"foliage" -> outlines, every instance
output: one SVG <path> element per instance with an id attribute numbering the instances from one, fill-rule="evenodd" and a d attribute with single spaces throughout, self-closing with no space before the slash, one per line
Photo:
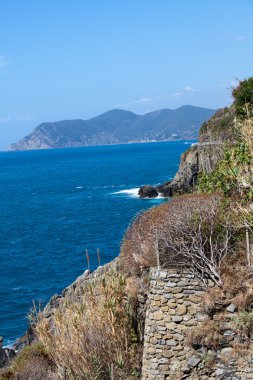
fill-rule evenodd
<path id="1" fill-rule="evenodd" d="M 248 339 L 250 339 L 253 333 L 253 312 L 251 311 L 243 311 L 239 313 L 237 317 L 235 317 L 233 321 L 235 329 L 244 337 Z"/>
<path id="2" fill-rule="evenodd" d="M 134 327 L 133 313 L 130 300 L 127 296 L 125 291 L 126 281 L 125 277 L 118 273 L 111 272 L 102 279 L 98 280 L 86 287 L 78 302 L 66 302 L 63 309 L 57 310 L 52 319 L 51 323 L 45 318 L 41 320 L 37 327 L 37 335 L 46 347 L 58 367 L 66 369 L 67 378 L 72 380 L 97 379 L 101 380 L 110 378 L 111 368 L 113 364 L 115 380 L 125 378 L 138 372 L 139 364 L 139 350 L 138 339 Z"/>
<path id="3" fill-rule="evenodd" d="M 238 140 L 231 145 L 225 144 L 224 147 L 224 157 L 217 165 L 215 169 L 210 173 L 203 173 L 199 174 L 196 189 L 197 192 L 207 192 L 220 191 L 227 196 L 231 196 L 236 195 L 236 196 L 249 201 L 253 200 L 253 120 L 247 105 L 244 109 L 246 116 L 244 119 L 237 122 L 238 136 Z"/>
<path id="4" fill-rule="evenodd" d="M 234 98 L 234 104 L 237 116 L 241 117 L 245 117 L 246 116 L 245 109 L 245 105 L 249 105 L 252 110 L 253 106 L 253 77 L 249 78 L 239 82 L 239 84 L 234 90 L 233 88 L 232 94 Z"/>

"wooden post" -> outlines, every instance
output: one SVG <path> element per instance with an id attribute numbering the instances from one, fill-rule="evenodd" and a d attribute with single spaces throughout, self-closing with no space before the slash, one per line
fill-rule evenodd
<path id="1" fill-rule="evenodd" d="M 66 380 L 67 379 L 66 374 L 66 368 L 64 368 L 63 371 L 63 376 L 62 380 Z"/>
<path id="2" fill-rule="evenodd" d="M 15 380 L 20 380 L 20 375 L 21 374 L 17 373 L 15 375 Z"/>
<path id="3" fill-rule="evenodd" d="M 114 366 L 112 362 L 111 367 L 111 380 L 114 380 Z"/>

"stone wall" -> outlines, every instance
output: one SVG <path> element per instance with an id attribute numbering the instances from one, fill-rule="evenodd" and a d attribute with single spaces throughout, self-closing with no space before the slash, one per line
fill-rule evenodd
<path id="1" fill-rule="evenodd" d="M 208 315 L 203 314 L 201 304 L 204 293 L 198 280 L 190 273 L 173 270 L 162 270 L 152 269 L 150 273 L 151 278 L 147 306 L 145 324 L 144 345 L 142 375 L 142 380 L 180 380 L 184 379 L 199 380 L 240 380 L 253 379 L 253 347 L 252 340 L 248 341 L 235 331 L 233 320 L 238 317 L 235 305 L 231 304 L 212 318 L 218 323 L 220 337 L 219 348 L 198 347 L 195 351 L 187 342 L 187 333 L 192 328 L 198 328 L 198 324 L 205 324 Z"/>
<path id="2" fill-rule="evenodd" d="M 204 293 L 201 288 L 199 282 L 192 274 L 184 272 L 178 272 L 174 270 L 161 270 L 151 269 L 151 275 L 150 292 L 149 292 L 145 325 L 144 348 L 142 379 L 179 379 L 181 373 L 191 373 L 201 360 L 186 346 L 185 338 L 185 333 L 190 327 L 195 326 L 205 318 L 201 311 L 200 304 Z"/>

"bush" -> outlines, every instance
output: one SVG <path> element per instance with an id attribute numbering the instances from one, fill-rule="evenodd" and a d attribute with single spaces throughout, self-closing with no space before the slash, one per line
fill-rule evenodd
<path id="1" fill-rule="evenodd" d="M 140 353 L 137 336 L 134 327 L 134 320 L 131 303 L 125 291 L 126 281 L 125 277 L 118 273 L 110 272 L 103 279 L 98 280 L 86 287 L 78 302 L 66 302 L 62 310 L 57 310 L 50 323 L 47 319 L 42 319 L 37 327 L 37 334 L 51 355 L 58 367 L 66 368 L 67 379 L 79 380 L 84 379 L 101 380 L 110 378 L 111 364 L 114 368 L 114 379 L 125 379 L 129 376 L 137 373 L 140 366 Z"/>
<path id="2" fill-rule="evenodd" d="M 125 234 L 121 248 L 121 253 L 120 257 L 122 268 L 127 274 L 138 275 L 144 270 L 152 266 L 157 266 L 168 267 L 175 266 L 190 267 L 200 279 L 211 278 L 219 285 L 221 284 L 220 270 L 222 262 L 228 254 L 232 254 L 233 250 L 233 242 L 229 218 L 222 208 L 222 198 L 219 194 L 205 195 L 195 195 L 176 197 L 171 201 L 157 207 L 155 207 L 137 217 Z"/>
<path id="3" fill-rule="evenodd" d="M 12 363 L 10 368 L 2 370 L 0 373 L 0 380 L 14 380 L 15 374 L 19 372 L 19 380 L 52 380 L 56 379 L 56 375 L 54 372 L 55 366 L 44 346 L 39 342 L 33 344 L 22 349 Z"/>
<path id="4" fill-rule="evenodd" d="M 253 312 L 243 311 L 239 313 L 237 317 L 235 317 L 233 321 L 235 329 L 240 333 L 242 337 L 249 339 L 252 337 L 253 331 Z"/>
<path id="5" fill-rule="evenodd" d="M 244 117 L 245 115 L 245 105 L 249 105 L 252 110 L 253 106 L 253 77 L 249 78 L 239 82 L 239 84 L 234 90 L 233 88 L 232 94 L 234 98 L 234 102 L 236 113 L 239 117 Z"/>

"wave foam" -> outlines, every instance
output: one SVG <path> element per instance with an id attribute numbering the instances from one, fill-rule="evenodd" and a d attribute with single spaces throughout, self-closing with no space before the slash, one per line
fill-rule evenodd
<path id="1" fill-rule="evenodd" d="M 138 194 L 139 188 L 130 188 L 132 189 L 127 189 L 118 191 L 113 193 L 114 194 L 123 194 L 136 198 L 138 197 Z"/>
<path id="2" fill-rule="evenodd" d="M 113 193 L 113 194 L 120 195 L 125 195 L 129 196 L 133 198 L 139 198 L 139 197 L 138 193 L 140 188 L 130 188 L 132 189 L 127 189 L 118 191 Z M 160 193 L 157 197 L 153 198 L 141 198 L 144 199 L 153 200 L 153 201 L 162 199 L 164 198 Z"/>

